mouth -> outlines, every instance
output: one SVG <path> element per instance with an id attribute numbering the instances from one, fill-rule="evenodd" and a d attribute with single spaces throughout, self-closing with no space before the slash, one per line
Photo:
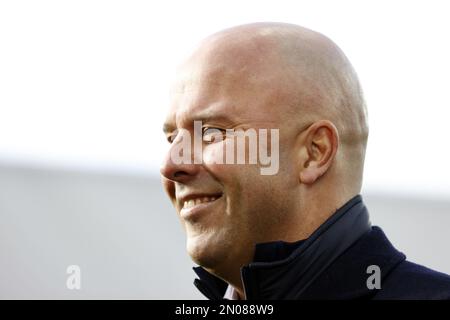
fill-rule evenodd
<path id="1" fill-rule="evenodd" d="M 191 219 L 202 214 L 207 212 L 212 209 L 213 206 L 222 198 L 222 194 L 217 194 L 213 195 L 203 195 L 193 196 L 186 200 L 182 201 L 183 206 L 180 212 L 181 217 L 185 219 Z"/>

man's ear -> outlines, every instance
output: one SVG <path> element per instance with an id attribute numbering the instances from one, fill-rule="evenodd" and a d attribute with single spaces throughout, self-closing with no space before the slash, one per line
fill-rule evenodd
<path id="1" fill-rule="evenodd" d="M 336 155 L 339 143 L 339 137 L 337 129 L 332 122 L 325 120 L 321 120 L 312 124 L 303 134 L 304 138 L 299 155 L 300 159 L 299 178 L 301 183 L 308 184 L 312 184 L 328 170 L 332 163 Z"/>

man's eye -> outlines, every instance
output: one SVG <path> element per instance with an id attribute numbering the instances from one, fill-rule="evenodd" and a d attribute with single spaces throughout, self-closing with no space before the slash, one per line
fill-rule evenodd
<path id="1" fill-rule="evenodd" d="M 171 144 L 172 144 L 176 137 L 178 133 L 178 129 L 176 130 L 175 131 L 170 133 L 170 134 L 166 136 L 167 141 Z"/>
<path id="2" fill-rule="evenodd" d="M 202 139 L 204 142 L 211 143 L 223 141 L 225 137 L 226 131 L 223 129 L 209 127 L 206 127 L 202 128 Z"/>
<path id="3" fill-rule="evenodd" d="M 170 143 L 174 142 L 177 136 L 179 131 L 177 130 L 179 129 L 174 129 L 176 130 L 167 133 L 166 138 L 169 143 Z"/>

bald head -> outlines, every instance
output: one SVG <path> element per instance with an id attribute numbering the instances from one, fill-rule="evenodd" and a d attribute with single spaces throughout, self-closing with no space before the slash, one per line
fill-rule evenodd
<path id="1" fill-rule="evenodd" d="M 197 51 L 193 56 L 213 64 L 218 68 L 227 70 L 231 73 L 247 73 L 248 81 L 265 83 L 269 87 L 276 86 L 277 90 L 287 95 L 287 99 L 291 100 L 289 105 L 293 107 L 290 111 L 302 116 L 316 114 L 322 117 L 332 115 L 335 121 L 342 122 L 339 127 L 343 136 L 346 130 L 353 138 L 367 135 L 366 111 L 360 85 L 356 73 L 347 58 L 337 45 L 324 35 L 297 25 L 282 23 L 256 23 L 234 27 L 218 32 L 205 39 Z"/>
<path id="2" fill-rule="evenodd" d="M 260 101 L 261 112 L 270 112 L 272 116 L 285 124 L 302 128 L 307 124 L 326 119 L 332 122 L 338 129 L 340 148 L 337 158 L 339 169 L 344 171 L 349 183 L 355 185 L 354 189 L 361 189 L 363 165 L 368 133 L 367 113 L 360 84 L 352 65 L 339 47 L 324 35 L 300 26 L 286 23 L 253 23 L 223 30 L 206 38 L 183 66 L 188 68 L 189 81 L 182 81 L 184 89 L 197 80 L 203 82 L 205 78 L 221 87 L 221 90 L 237 89 L 246 94 L 253 93 L 254 99 Z"/>

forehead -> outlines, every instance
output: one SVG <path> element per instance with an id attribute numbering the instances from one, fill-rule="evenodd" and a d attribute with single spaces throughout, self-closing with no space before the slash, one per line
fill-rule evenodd
<path id="1" fill-rule="evenodd" d="M 200 119 L 211 119 L 230 120 L 230 122 L 249 121 L 259 121 L 274 120 L 274 98 L 279 97 L 280 90 L 274 84 L 274 77 L 265 67 L 257 68 L 253 66 L 232 63 L 228 63 L 224 60 L 213 59 L 209 60 L 205 59 L 191 62 L 180 69 L 171 91 L 171 98 L 166 120 L 166 125 L 176 128 L 185 122 Z"/>

